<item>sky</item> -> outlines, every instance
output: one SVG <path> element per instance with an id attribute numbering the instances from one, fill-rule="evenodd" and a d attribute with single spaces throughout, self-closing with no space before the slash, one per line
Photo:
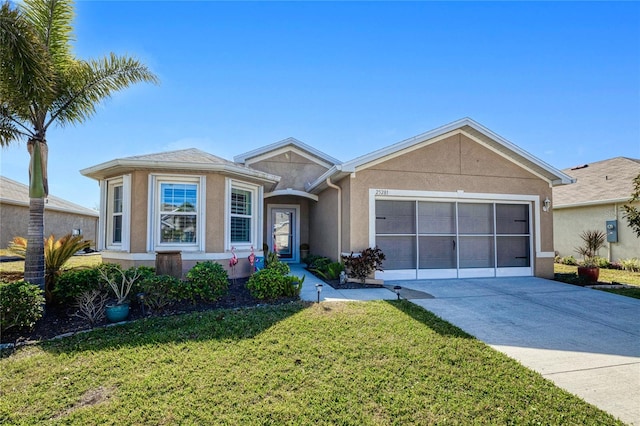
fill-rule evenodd
<path id="1" fill-rule="evenodd" d="M 140 84 L 120 92 L 101 104 L 94 118 L 74 127 L 49 129 L 49 193 L 89 208 L 99 207 L 99 183 L 80 174 L 79 170 L 117 158 L 195 147 L 226 159 L 292 136 L 344 162 L 468 116 L 548 164 L 562 169 L 619 156 L 640 158 L 640 2 L 338 2 L 86 1 L 76 2 L 74 53 L 81 59 L 98 58 L 113 53 L 132 56 L 147 64 L 160 78 L 160 85 Z M 24 141 L 0 150 L 0 174 L 23 183 L 28 183 L 28 156 Z"/>

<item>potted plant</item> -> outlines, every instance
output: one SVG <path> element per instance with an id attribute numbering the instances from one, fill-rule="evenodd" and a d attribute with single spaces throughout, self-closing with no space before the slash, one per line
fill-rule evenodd
<path id="1" fill-rule="evenodd" d="M 107 318 L 110 322 L 117 322 L 125 320 L 129 314 L 129 293 L 134 283 L 142 274 L 140 268 L 135 268 L 131 274 L 128 274 L 116 265 L 99 269 L 102 279 L 107 283 L 116 300 L 111 302 L 106 305 L 105 311 Z"/>
<path id="2" fill-rule="evenodd" d="M 604 247 L 606 239 L 606 236 L 604 232 L 596 230 L 588 230 L 583 232 L 580 236 L 584 244 L 580 247 L 576 248 L 576 251 L 583 256 L 583 262 L 578 268 L 578 276 L 588 283 L 593 283 L 598 281 L 599 274 L 598 259 L 597 253 L 600 248 Z"/>
<path id="3" fill-rule="evenodd" d="M 310 247 L 308 243 L 302 243 L 300 246 L 300 255 L 301 261 L 309 256 L 309 253 Z"/>

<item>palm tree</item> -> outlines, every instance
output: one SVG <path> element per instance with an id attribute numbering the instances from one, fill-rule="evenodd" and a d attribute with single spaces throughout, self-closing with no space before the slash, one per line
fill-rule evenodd
<path id="1" fill-rule="evenodd" d="M 85 61 L 74 56 L 71 51 L 73 10 L 73 2 L 69 0 L 25 0 L 16 8 L 11 6 L 8 0 L 4 0 L 0 10 L 0 146 L 4 147 L 25 140 L 30 157 L 29 173 L 30 207 L 24 279 L 44 289 L 45 266 L 44 255 L 44 201 L 48 194 L 47 172 L 48 150 L 46 135 L 48 128 L 55 123 L 60 126 L 83 123 L 94 114 L 99 103 L 116 92 L 138 82 L 158 83 L 157 77 L 143 64 L 132 58 L 111 54 L 107 57 Z"/>

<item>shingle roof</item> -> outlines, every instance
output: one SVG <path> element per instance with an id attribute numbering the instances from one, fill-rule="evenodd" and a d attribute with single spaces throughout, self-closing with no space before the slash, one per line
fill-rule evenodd
<path id="1" fill-rule="evenodd" d="M 576 179 L 575 184 L 553 188 L 554 208 L 557 207 L 617 202 L 624 202 L 629 199 L 633 190 L 633 179 L 640 174 L 640 159 L 636 159 L 624 157 L 617 157 L 610 159 L 604 160 L 563 170 L 567 174 Z"/>
<path id="2" fill-rule="evenodd" d="M 223 172 L 233 175 L 252 178 L 273 185 L 280 181 L 280 177 L 259 171 L 243 165 L 226 160 L 195 148 L 134 156 L 116 159 L 81 170 L 80 173 L 91 178 L 98 180 L 139 169 L 158 170 L 174 170 L 197 171 Z"/>
<path id="3" fill-rule="evenodd" d="M 0 203 L 10 204 L 24 206 L 29 206 L 29 187 L 26 185 L 3 176 L 0 176 Z M 53 195 L 49 195 L 45 205 L 45 210 L 54 210 L 88 216 L 98 217 L 98 212 L 94 210 L 78 205 Z"/>

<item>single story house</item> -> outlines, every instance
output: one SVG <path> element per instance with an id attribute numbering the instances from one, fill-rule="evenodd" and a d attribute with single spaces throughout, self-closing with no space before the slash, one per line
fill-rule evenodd
<path id="1" fill-rule="evenodd" d="M 629 226 L 624 216 L 623 206 L 629 203 L 633 189 L 633 179 L 640 175 L 640 159 L 617 157 L 567 169 L 562 171 L 577 180 L 574 185 L 553 188 L 554 247 L 560 257 L 571 256 L 578 257 L 575 248 L 583 245 L 579 235 L 586 230 L 599 230 L 607 234 L 606 252 L 598 253 L 610 261 L 632 258 L 640 258 L 640 240 Z M 640 209 L 640 203 L 636 202 L 632 205 Z"/>
<path id="2" fill-rule="evenodd" d="M 61 237 L 67 234 L 82 234 L 86 240 L 95 241 L 98 227 L 98 212 L 81 206 L 50 194 L 46 200 L 44 218 L 44 232 L 46 237 L 52 234 L 57 238 Z M 29 214 L 29 186 L 0 175 L 0 247 L 6 248 L 15 236 L 27 237 Z"/>
<path id="3" fill-rule="evenodd" d="M 376 272 L 376 278 L 388 280 L 397 279 L 514 276 L 553 277 L 553 213 L 549 208 L 553 186 L 571 183 L 573 179 L 467 117 L 344 163 L 292 137 L 236 156 L 233 162 L 193 149 L 115 159 L 80 171 L 100 183 L 101 201 L 98 243 L 104 260 L 129 265 L 153 265 L 157 251 L 181 250 L 183 272 L 202 260 L 216 260 L 227 266 L 233 248 L 241 261 L 235 270 L 239 276 L 249 274 L 248 256 L 252 249 L 261 256 L 264 246 L 277 250 L 283 261 L 300 262 L 300 244 L 309 244 L 311 253 L 337 259 L 342 255 L 378 245 L 386 255 L 385 272 Z"/>

